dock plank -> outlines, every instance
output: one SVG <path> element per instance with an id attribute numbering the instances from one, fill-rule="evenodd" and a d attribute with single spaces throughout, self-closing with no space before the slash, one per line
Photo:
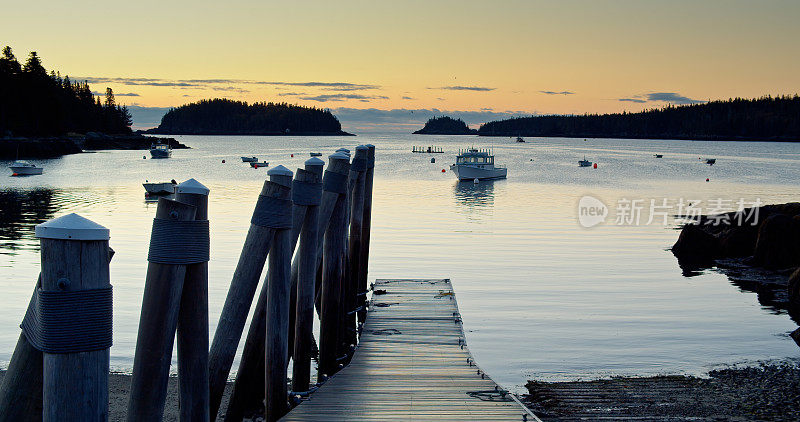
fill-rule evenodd
<path id="1" fill-rule="evenodd" d="M 510 394 L 495 400 L 484 400 L 475 396 L 476 392 L 494 392 L 497 385 L 476 366 L 465 341 L 456 299 L 449 280 L 394 279 L 376 281 L 368 313 L 358 347 L 350 364 L 330 379 L 306 400 L 284 417 L 282 421 L 354 421 L 432 420 L 451 421 L 477 420 L 486 421 L 538 421 L 535 415 L 516 401 Z"/>

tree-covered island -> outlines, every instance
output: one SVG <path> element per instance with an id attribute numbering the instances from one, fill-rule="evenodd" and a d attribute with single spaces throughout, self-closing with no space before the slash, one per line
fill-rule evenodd
<path id="1" fill-rule="evenodd" d="M 470 129 L 464 121 L 460 119 L 454 119 L 448 116 L 444 116 L 440 117 L 434 117 L 428 120 L 423 128 L 412 133 L 415 134 L 448 135 L 472 135 L 477 134 L 477 130 L 473 129 Z"/>

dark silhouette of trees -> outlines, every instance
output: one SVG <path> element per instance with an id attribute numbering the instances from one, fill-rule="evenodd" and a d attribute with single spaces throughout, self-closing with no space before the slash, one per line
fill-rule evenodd
<path id="1" fill-rule="evenodd" d="M 0 137 L 9 134 L 16 136 L 59 136 L 69 132 L 84 133 L 93 131 L 111 134 L 130 133 L 131 117 L 126 107 L 115 105 L 112 89 L 107 89 L 105 106 L 101 104 L 99 98 L 93 95 L 88 83 L 73 82 L 67 77 L 62 78 L 55 72 L 47 73 L 37 52 L 31 52 L 24 65 L 20 65 L 11 48 L 7 45 L 3 50 L 0 59 Z"/>
<path id="2" fill-rule="evenodd" d="M 462 119 L 454 119 L 448 116 L 435 117 L 429 119 L 423 128 L 412 133 L 415 134 L 436 134 L 449 135 L 472 134 L 476 134 L 477 131 L 469 128 L 467 124 Z"/>
<path id="3" fill-rule="evenodd" d="M 169 110 L 163 117 L 159 126 L 148 132 L 163 134 L 193 134 L 216 135 L 238 134 L 243 135 L 312 134 L 341 134 L 341 124 L 330 111 L 284 103 L 260 102 L 249 104 L 245 102 L 226 99 L 210 99 L 188 104 Z"/>
<path id="4" fill-rule="evenodd" d="M 794 96 L 763 97 L 755 99 L 745 99 L 739 98 L 691 105 L 677 106 L 669 105 L 663 108 L 634 113 L 535 116 L 515 118 L 487 123 L 481 126 L 478 133 L 484 136 L 519 136 L 641 138 L 662 139 L 731 140 L 759 140 L 800 141 L 800 97 Z"/>

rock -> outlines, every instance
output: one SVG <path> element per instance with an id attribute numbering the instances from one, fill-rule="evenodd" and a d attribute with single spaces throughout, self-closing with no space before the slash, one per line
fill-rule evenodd
<path id="1" fill-rule="evenodd" d="M 758 237 L 758 230 L 756 226 L 734 226 L 720 234 L 720 241 L 721 255 L 725 257 L 747 257 L 753 255 Z"/>
<path id="2" fill-rule="evenodd" d="M 798 253 L 797 240 L 797 223 L 791 216 L 784 214 L 772 214 L 763 221 L 759 227 L 754 256 L 756 264 L 769 269 L 781 269 L 800 265 L 800 257 Z"/>
<path id="3" fill-rule="evenodd" d="M 800 308 L 800 267 L 790 275 L 788 282 L 788 294 L 790 306 L 793 307 Z"/>
<path id="4" fill-rule="evenodd" d="M 678 239 L 671 249 L 673 253 L 682 265 L 704 265 L 711 264 L 715 258 L 720 257 L 720 242 L 716 237 L 705 231 L 697 225 L 690 224 L 684 226 Z"/>
<path id="5" fill-rule="evenodd" d="M 794 330 L 790 335 L 799 347 L 800 345 L 800 328 Z"/>

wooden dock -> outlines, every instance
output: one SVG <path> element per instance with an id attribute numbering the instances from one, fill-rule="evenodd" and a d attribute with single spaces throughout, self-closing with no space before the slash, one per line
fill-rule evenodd
<path id="1" fill-rule="evenodd" d="M 377 280 L 359 345 L 349 365 L 340 371 L 281 420 L 288 421 L 402 420 L 487 421 L 540 421 L 537 417 L 520 403 L 516 397 L 496 385 L 475 363 L 466 344 L 455 295 L 449 280 L 407 280 Z"/>

